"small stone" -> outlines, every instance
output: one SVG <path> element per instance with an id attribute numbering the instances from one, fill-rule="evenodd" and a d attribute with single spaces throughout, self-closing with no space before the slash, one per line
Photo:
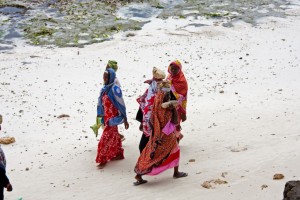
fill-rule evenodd
<path id="1" fill-rule="evenodd" d="M 268 185 L 264 184 L 261 186 L 261 190 L 266 189 L 264 188 L 268 188 Z"/>
<path id="2" fill-rule="evenodd" d="M 29 168 L 28 167 L 24 170 L 29 171 Z"/>
<path id="3" fill-rule="evenodd" d="M 226 172 L 222 172 L 221 176 L 222 176 L 224 179 L 227 174 L 228 176 L 228 173 Z"/>
<path id="4" fill-rule="evenodd" d="M 129 33 L 125 35 L 127 36 L 125 37 L 132 37 L 136 35 L 133 33 Z"/>
<path id="5" fill-rule="evenodd" d="M 280 180 L 284 178 L 284 175 L 279 173 L 275 174 L 274 173 L 273 180 Z"/>
<path id="6" fill-rule="evenodd" d="M 66 114 L 62 114 L 57 117 L 58 118 L 70 117 L 70 116 Z"/>
<path id="7" fill-rule="evenodd" d="M 217 179 L 213 181 L 213 183 L 218 184 L 227 184 L 228 182 L 224 180 L 218 179 Z"/>
<path id="8" fill-rule="evenodd" d="M 224 90 L 220 90 L 219 93 L 223 94 L 224 92 Z"/>
<path id="9" fill-rule="evenodd" d="M 212 186 L 209 181 L 206 181 L 202 183 L 201 186 L 207 189 L 213 188 L 212 187 Z"/>

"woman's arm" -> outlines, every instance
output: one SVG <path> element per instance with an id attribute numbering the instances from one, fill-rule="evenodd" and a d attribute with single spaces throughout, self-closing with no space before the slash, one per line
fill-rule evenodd
<path id="1" fill-rule="evenodd" d="M 170 105 L 170 108 L 172 113 L 171 122 L 174 124 L 178 124 L 178 113 L 176 109 L 177 108 L 172 105 Z"/>

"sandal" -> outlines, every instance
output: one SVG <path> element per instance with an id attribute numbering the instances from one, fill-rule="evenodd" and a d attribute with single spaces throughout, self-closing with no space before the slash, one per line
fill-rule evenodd
<path id="1" fill-rule="evenodd" d="M 183 172 L 179 172 L 176 176 L 174 173 L 173 178 L 177 179 L 175 178 L 178 178 L 187 177 L 188 175 L 188 173 Z"/>
<path id="2" fill-rule="evenodd" d="M 106 163 L 99 163 L 101 164 L 97 165 L 98 170 L 99 169 L 103 169 L 106 165 Z"/>
<path id="3" fill-rule="evenodd" d="M 132 184 L 134 184 L 134 186 L 136 186 L 147 183 L 149 181 L 142 179 L 140 180 L 138 180 Z"/>

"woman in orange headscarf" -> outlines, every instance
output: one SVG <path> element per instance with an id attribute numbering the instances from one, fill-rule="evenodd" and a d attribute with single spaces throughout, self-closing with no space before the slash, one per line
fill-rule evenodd
<path id="1" fill-rule="evenodd" d="M 184 137 L 183 136 L 180 131 L 181 129 L 180 123 L 182 120 L 182 122 L 186 121 L 186 110 L 187 100 L 188 86 L 187 81 L 182 70 L 182 66 L 179 60 L 174 60 L 176 61 L 171 62 L 168 68 L 168 70 L 169 74 L 167 79 L 169 80 L 171 84 L 171 88 L 173 99 L 178 101 L 177 111 L 178 113 L 178 122 L 176 130 L 177 130 L 177 134 L 178 140 L 182 139 Z"/>

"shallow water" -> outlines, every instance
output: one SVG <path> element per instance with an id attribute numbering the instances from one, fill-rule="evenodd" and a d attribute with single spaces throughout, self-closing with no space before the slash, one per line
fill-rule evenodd
<path id="1" fill-rule="evenodd" d="M 31 44 L 40 45 L 75 46 L 81 46 L 97 42 L 101 42 L 112 39 L 115 32 L 130 30 L 139 30 L 142 26 L 153 18 L 167 18 L 171 16 L 176 16 L 180 18 L 193 17 L 202 17 L 211 18 L 221 21 L 221 25 L 231 27 L 234 20 L 241 20 L 256 25 L 256 20 L 261 17 L 272 16 L 284 17 L 284 10 L 291 3 L 283 0 L 224 0 L 150 0 L 140 4 L 138 0 L 121 5 L 108 0 L 105 2 L 97 0 L 54 0 L 48 1 L 44 0 L 36 1 L 29 3 L 25 0 L 18 1 L 12 0 L 6 1 L 0 0 L 0 44 L 10 44 L 16 38 L 21 37 Z"/>

